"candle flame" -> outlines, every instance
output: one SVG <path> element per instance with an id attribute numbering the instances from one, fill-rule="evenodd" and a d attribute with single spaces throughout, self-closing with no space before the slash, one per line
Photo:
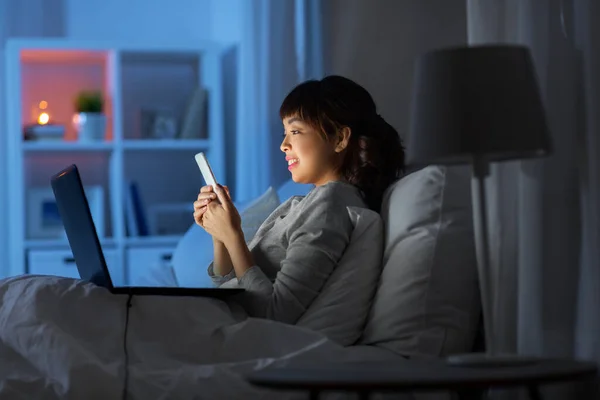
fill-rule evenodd
<path id="1" fill-rule="evenodd" d="M 49 121 L 49 114 L 44 112 L 40 114 L 38 118 L 38 124 L 43 125 L 47 124 Z"/>

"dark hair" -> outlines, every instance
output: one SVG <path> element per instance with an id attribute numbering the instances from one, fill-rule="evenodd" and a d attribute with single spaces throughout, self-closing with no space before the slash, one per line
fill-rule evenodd
<path id="1" fill-rule="evenodd" d="M 280 115 L 282 119 L 292 116 L 297 116 L 323 134 L 325 138 L 333 138 L 340 129 L 348 126 L 351 131 L 349 142 L 344 152 L 340 170 L 343 179 L 359 188 L 369 208 L 379 212 L 384 192 L 390 184 L 399 178 L 404 171 L 404 149 L 399 133 L 379 115 L 372 97 L 366 89 L 349 79 L 339 76 L 328 76 L 321 80 L 309 80 L 298 85 L 286 96 L 280 108 Z"/>

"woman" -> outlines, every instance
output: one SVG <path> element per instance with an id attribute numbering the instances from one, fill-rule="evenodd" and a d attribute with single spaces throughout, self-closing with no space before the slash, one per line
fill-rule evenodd
<path id="1" fill-rule="evenodd" d="M 241 305 L 250 316 L 267 318 L 293 324 L 298 320 L 317 296 L 349 244 L 353 226 L 346 207 L 365 207 L 379 211 L 384 191 L 404 170 L 404 153 L 399 134 L 377 114 L 375 102 L 365 89 L 351 80 L 338 76 L 330 76 L 319 81 L 313 80 L 302 83 L 292 90 L 282 103 L 280 114 L 284 127 L 283 140 L 280 147 L 293 179 L 297 183 L 314 184 L 315 188 L 303 198 L 294 197 L 281 204 L 262 225 L 248 247 L 245 242 L 239 216 L 225 187 L 203 187 L 194 205 L 195 222 L 213 236 L 214 260 L 207 271 L 215 284 L 220 285 L 235 278 L 245 292 Z"/>

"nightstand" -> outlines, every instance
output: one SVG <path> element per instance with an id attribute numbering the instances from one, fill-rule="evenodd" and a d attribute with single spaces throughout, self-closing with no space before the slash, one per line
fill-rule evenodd
<path id="1" fill-rule="evenodd" d="M 250 374 L 247 378 L 250 383 L 266 388 L 285 390 L 303 390 L 309 392 L 312 400 L 318 399 L 321 392 L 328 391 L 346 391 L 358 393 L 361 400 L 366 400 L 373 392 L 453 391 L 459 394 L 483 395 L 487 389 L 523 386 L 528 388 L 530 399 L 537 400 L 542 398 L 538 386 L 547 383 L 554 383 L 564 381 L 580 381 L 597 379 L 598 370 L 595 363 L 560 359 L 543 359 L 536 363 L 522 366 L 474 368 L 448 365 L 442 360 L 429 361 L 409 360 L 398 362 L 331 364 L 322 363 L 318 364 L 276 368 L 269 368 Z"/>

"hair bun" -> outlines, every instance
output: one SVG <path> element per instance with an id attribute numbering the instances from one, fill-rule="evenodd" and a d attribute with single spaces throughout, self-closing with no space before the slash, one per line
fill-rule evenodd
<path id="1" fill-rule="evenodd" d="M 373 113 L 365 119 L 362 120 L 363 129 L 360 129 L 360 136 L 365 137 L 379 137 L 387 128 L 387 123 L 381 115 L 377 113 Z"/>

